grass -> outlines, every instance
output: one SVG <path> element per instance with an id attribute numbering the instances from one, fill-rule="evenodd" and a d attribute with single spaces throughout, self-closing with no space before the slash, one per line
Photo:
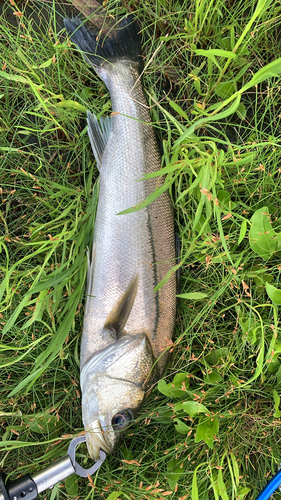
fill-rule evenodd
<path id="1" fill-rule="evenodd" d="M 127 0 L 126 9 L 134 11 L 142 26 L 145 63 L 144 83 L 162 153 L 166 185 L 174 200 L 176 229 L 181 242 L 181 280 L 174 343 L 165 377 L 153 391 L 136 424 L 131 428 L 121 449 L 107 459 L 92 481 L 72 478 L 46 494 L 53 500 L 59 497 L 146 499 L 254 499 L 280 464 L 281 333 L 279 324 L 280 286 L 280 173 L 280 64 L 279 56 L 281 8 L 277 1 L 188 1 L 166 0 L 139 2 Z M 0 41 L 3 66 L 0 75 L 0 180 L 1 189 L 0 234 L 0 369 L 1 468 L 14 479 L 22 473 L 32 473 L 65 454 L 70 439 L 82 430 L 79 378 L 79 343 L 82 329 L 87 246 L 91 243 L 98 193 L 98 175 L 85 129 L 85 110 L 89 108 L 99 116 L 110 113 L 109 92 L 65 37 L 60 25 L 61 5 L 37 1 L 5 4 L 0 22 Z M 109 14 L 124 13 L 125 8 L 113 0 L 105 2 Z M 85 447 L 78 448 L 81 464 L 90 465 Z"/>

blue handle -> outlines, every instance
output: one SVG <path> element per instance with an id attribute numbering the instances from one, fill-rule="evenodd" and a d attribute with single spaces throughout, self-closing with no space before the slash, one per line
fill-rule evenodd
<path id="1" fill-rule="evenodd" d="M 271 496 L 281 484 L 281 469 L 269 482 L 264 488 L 261 492 L 256 499 L 257 500 L 268 500 Z"/>

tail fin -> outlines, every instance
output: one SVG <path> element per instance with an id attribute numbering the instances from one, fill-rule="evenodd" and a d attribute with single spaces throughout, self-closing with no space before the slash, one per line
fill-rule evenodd
<path id="1" fill-rule="evenodd" d="M 64 25 L 71 39 L 82 52 L 87 62 L 95 67 L 99 67 L 106 61 L 113 62 L 119 59 L 132 60 L 139 60 L 140 50 L 140 36 L 138 23 L 131 14 L 122 20 L 114 33 L 114 37 L 107 36 L 105 39 L 99 38 L 98 33 L 95 33 L 91 30 L 86 28 L 79 18 L 68 19 L 64 17 Z"/>

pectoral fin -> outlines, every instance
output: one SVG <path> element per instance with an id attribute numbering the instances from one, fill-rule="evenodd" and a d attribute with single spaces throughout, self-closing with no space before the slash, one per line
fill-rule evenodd
<path id="1" fill-rule="evenodd" d="M 111 121 L 109 117 L 103 117 L 98 121 L 96 116 L 87 111 L 87 116 L 88 134 L 94 155 L 97 162 L 98 169 L 100 170 L 102 161 L 103 154 L 106 147 L 111 130 Z"/>
<path id="2" fill-rule="evenodd" d="M 103 329 L 103 333 L 106 338 L 113 338 L 117 339 L 124 334 L 124 329 L 134 303 L 138 287 L 139 280 L 139 276 L 137 273 L 132 279 L 128 286 L 126 290 L 113 308 L 109 314 L 104 325 Z"/>

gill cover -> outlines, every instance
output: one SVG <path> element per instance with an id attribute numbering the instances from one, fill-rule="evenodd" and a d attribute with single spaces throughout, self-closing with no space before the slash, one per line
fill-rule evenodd
<path id="1" fill-rule="evenodd" d="M 128 423 L 138 412 L 145 398 L 146 393 L 155 379 L 155 374 L 153 369 L 154 361 L 152 350 L 148 339 L 144 333 L 135 336 L 125 335 L 92 357 L 85 365 L 81 373 L 82 405 L 83 422 L 87 433 L 87 441 L 89 453 L 93 458 L 97 458 L 100 448 L 109 453 L 113 452 L 118 446 L 128 425 L 119 426 L 119 419 L 126 419 Z"/>

